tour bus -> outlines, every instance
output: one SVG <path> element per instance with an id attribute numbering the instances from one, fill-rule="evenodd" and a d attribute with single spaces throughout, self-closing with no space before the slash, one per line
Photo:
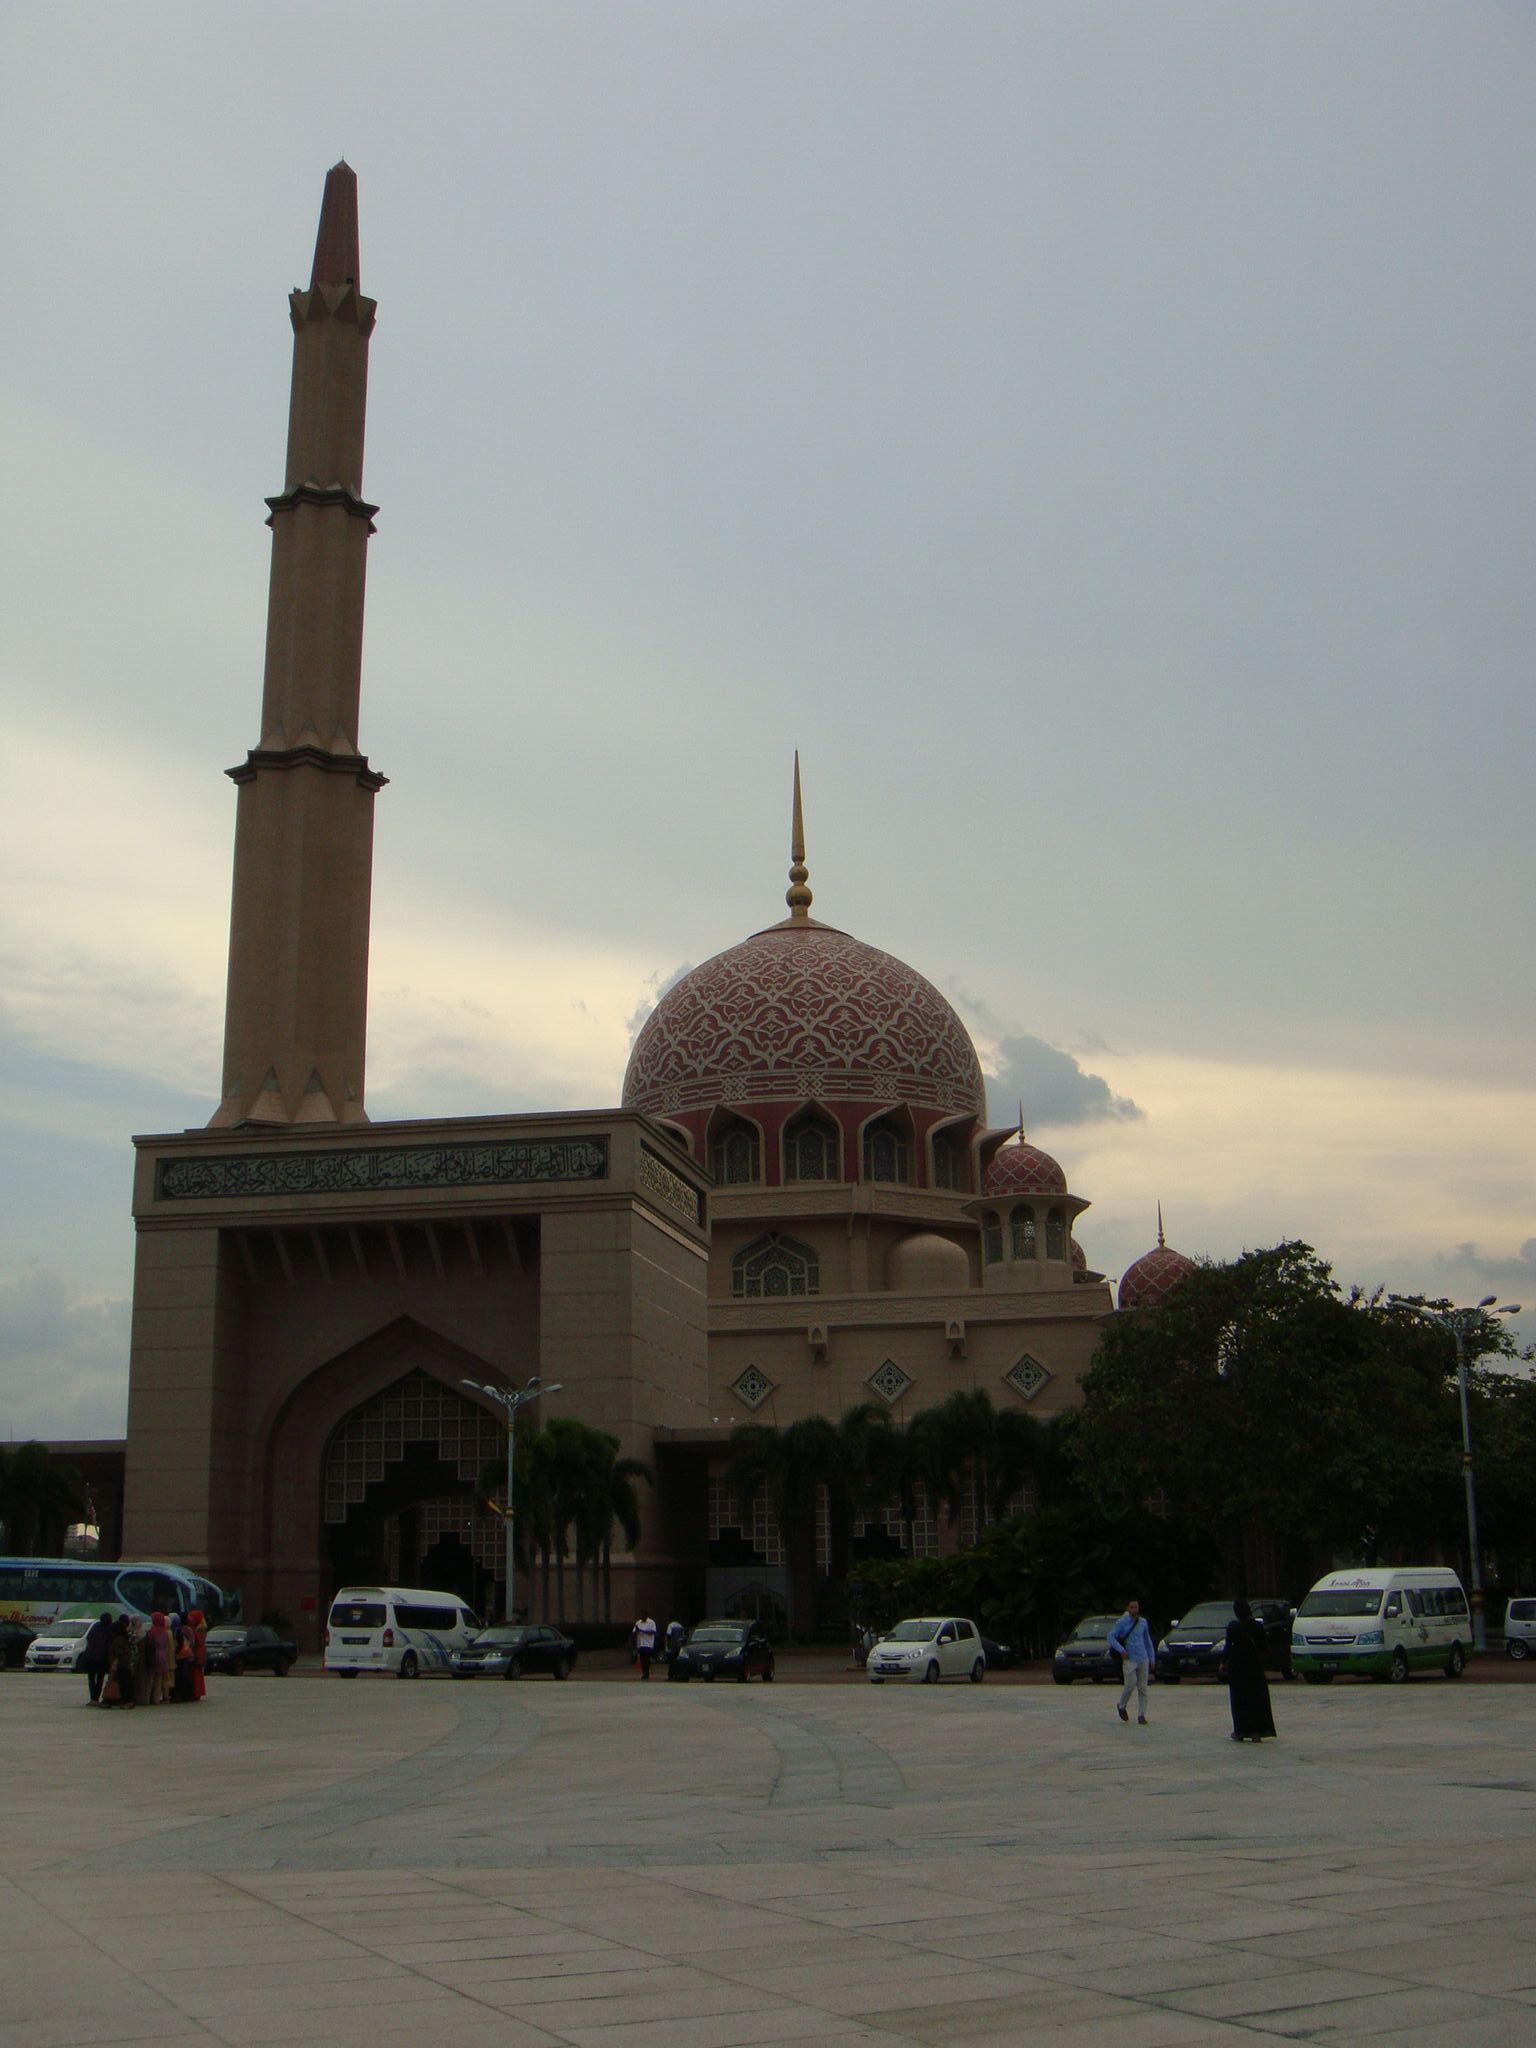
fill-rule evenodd
<path id="1" fill-rule="evenodd" d="M 339 1590 L 332 1600 L 324 1635 L 323 1669 L 350 1678 L 362 1672 L 387 1672 L 407 1680 L 428 1672 L 451 1671 L 454 1652 L 467 1648 L 482 1626 L 458 1595 L 440 1591 L 393 1587 L 350 1587 Z"/>
<path id="2" fill-rule="evenodd" d="M 147 1622 L 152 1611 L 185 1613 L 200 1608 L 209 1626 L 240 1619 L 240 1598 L 181 1566 L 156 1562 L 114 1562 L 0 1556 L 0 1619 L 17 1621 L 37 1633 L 60 1616 L 98 1615 L 107 1610 L 141 1616 Z"/>
<path id="3" fill-rule="evenodd" d="M 1310 1683 L 1328 1683 L 1340 1673 L 1404 1682 L 1414 1669 L 1439 1669 L 1452 1678 L 1461 1675 L 1472 1641 L 1471 1618 L 1465 1593 L 1454 1571 L 1437 1567 L 1358 1567 L 1333 1571 L 1318 1581 L 1301 1603 L 1292 1624 L 1291 1652 L 1294 1669 Z"/>

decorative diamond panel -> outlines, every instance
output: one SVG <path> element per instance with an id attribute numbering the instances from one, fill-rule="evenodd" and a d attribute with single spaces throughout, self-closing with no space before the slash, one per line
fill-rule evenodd
<path id="1" fill-rule="evenodd" d="M 774 1390 L 775 1384 L 755 1365 L 749 1365 L 733 1383 L 732 1390 L 749 1409 L 756 1410 Z"/>
<path id="2" fill-rule="evenodd" d="M 1052 1376 L 1036 1359 L 1026 1353 L 1019 1359 L 1005 1376 L 1005 1381 L 1025 1400 L 1031 1400 Z"/>
<path id="3" fill-rule="evenodd" d="M 870 1388 L 890 1405 L 899 1399 L 913 1383 L 912 1377 L 896 1364 L 894 1360 L 887 1359 L 866 1381 Z"/>

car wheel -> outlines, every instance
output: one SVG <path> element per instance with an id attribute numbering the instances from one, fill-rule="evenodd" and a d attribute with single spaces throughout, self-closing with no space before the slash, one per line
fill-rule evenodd
<path id="1" fill-rule="evenodd" d="M 244 1674 L 245 1666 L 244 1659 L 238 1657 L 231 1660 L 228 1666 L 229 1674 L 238 1677 Z"/>
<path id="2" fill-rule="evenodd" d="M 934 1661 L 929 1663 L 925 1672 L 923 1683 L 931 1685 L 938 1685 L 941 1675 L 938 1662 Z"/>
<path id="3" fill-rule="evenodd" d="M 766 1666 L 763 1672 L 763 1678 L 764 1682 L 772 1682 L 774 1678 L 775 1674 L 774 1664 L 771 1660 Z"/>
<path id="4" fill-rule="evenodd" d="M 744 1656 L 736 1673 L 737 1682 L 745 1684 L 749 1677 L 749 1667 L 747 1661 Z"/>
<path id="5" fill-rule="evenodd" d="M 1529 1643 L 1524 1638 L 1513 1638 L 1506 1641 L 1506 1656 L 1516 1661 L 1525 1661 L 1530 1655 Z"/>
<path id="6" fill-rule="evenodd" d="M 419 1662 L 414 1652 L 408 1650 L 403 1656 L 400 1663 L 398 1675 L 401 1679 L 416 1679 L 419 1674 Z"/>
<path id="7" fill-rule="evenodd" d="M 291 1667 L 291 1660 L 281 1656 L 275 1663 L 273 1667 L 274 1677 L 283 1678 L 287 1676 Z"/>
<path id="8" fill-rule="evenodd" d="M 522 1677 L 523 1671 L 523 1660 L 520 1656 L 509 1657 L 503 1676 L 508 1681 Z"/>
<path id="9" fill-rule="evenodd" d="M 984 1658 L 978 1658 L 973 1664 L 970 1674 L 970 1681 L 973 1685 L 982 1683 L 986 1675 L 986 1664 Z"/>
<path id="10" fill-rule="evenodd" d="M 1410 1665 L 1405 1651 L 1400 1646 L 1393 1651 L 1388 1677 L 1393 1684 L 1406 1683 L 1410 1675 Z"/>
<path id="11" fill-rule="evenodd" d="M 557 1659 L 553 1668 L 553 1674 L 556 1679 L 563 1681 L 569 1678 L 572 1666 L 569 1656 L 562 1655 Z"/>
<path id="12" fill-rule="evenodd" d="M 1452 1678 L 1460 1678 L 1465 1667 L 1465 1658 L 1461 1644 L 1453 1642 L 1448 1660 L 1444 1668 L 1445 1676 Z"/>

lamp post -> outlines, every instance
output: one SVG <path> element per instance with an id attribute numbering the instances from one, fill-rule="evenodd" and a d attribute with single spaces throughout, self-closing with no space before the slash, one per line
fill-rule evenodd
<path id="1" fill-rule="evenodd" d="M 540 1398 L 542 1394 L 563 1391 L 560 1384 L 545 1389 L 538 1375 L 533 1375 L 521 1390 L 463 1378 L 461 1383 L 491 1399 L 505 1410 L 507 1431 L 507 1497 L 504 1512 L 505 1538 L 505 1561 L 504 1620 L 509 1626 L 514 1622 L 515 1588 L 515 1533 L 514 1514 L 515 1482 L 515 1422 L 518 1409 Z"/>
<path id="2" fill-rule="evenodd" d="M 1481 1653 L 1487 1649 L 1484 1595 L 1477 1518 L 1469 1402 L 1469 1339 L 1490 1315 L 1518 1315 L 1520 1304 L 1496 1305 L 1497 1296 L 1486 1296 L 1473 1307 L 1435 1307 L 1397 1295 L 1388 1295 L 1389 1306 L 1420 1317 L 1452 1335 L 1456 1355 L 1462 1439 L 1462 1463 L 1467 1519 L 1474 1651 Z"/>

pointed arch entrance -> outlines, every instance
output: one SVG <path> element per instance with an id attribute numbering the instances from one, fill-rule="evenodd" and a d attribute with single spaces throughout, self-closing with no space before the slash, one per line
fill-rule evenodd
<path id="1" fill-rule="evenodd" d="M 334 1583 L 388 1583 L 426 1586 L 456 1593 L 483 1615 L 498 1610 L 503 1525 L 479 1496 L 476 1481 L 482 1469 L 504 1455 L 505 1437 L 496 1417 L 428 1373 L 414 1369 L 355 1408 L 331 1431 L 323 1461 L 323 1515 Z"/>

